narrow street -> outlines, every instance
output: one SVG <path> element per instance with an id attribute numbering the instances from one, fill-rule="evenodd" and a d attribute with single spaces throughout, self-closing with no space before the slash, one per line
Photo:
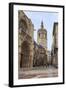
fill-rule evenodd
<path id="1" fill-rule="evenodd" d="M 29 79 L 34 78 L 43 78 L 56 77 L 58 76 L 58 69 L 50 66 L 50 67 L 45 68 L 47 67 L 42 68 L 44 67 L 38 68 L 34 68 L 31 70 L 24 70 L 26 71 L 20 70 L 19 75 L 19 79 L 27 79 L 31 78 Z"/>

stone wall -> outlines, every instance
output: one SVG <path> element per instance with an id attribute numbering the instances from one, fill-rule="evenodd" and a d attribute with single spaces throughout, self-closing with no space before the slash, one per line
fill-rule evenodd
<path id="1" fill-rule="evenodd" d="M 19 63 L 19 68 L 29 68 L 33 67 L 33 47 L 34 49 L 33 41 L 33 37 L 34 27 L 30 19 L 26 16 L 24 12 L 19 10 L 18 13 L 18 22 L 19 26 L 18 31 L 18 53 L 19 57 L 18 55 Z"/>

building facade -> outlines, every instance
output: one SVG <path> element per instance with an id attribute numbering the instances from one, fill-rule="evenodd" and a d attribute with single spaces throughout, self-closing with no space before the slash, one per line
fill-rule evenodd
<path id="1" fill-rule="evenodd" d="M 34 26 L 29 18 L 26 16 L 24 12 L 19 10 L 18 13 L 18 25 L 19 23 L 18 27 L 19 25 L 18 30 L 18 58 L 19 62 L 18 60 L 19 65 L 18 63 L 19 69 L 22 68 L 29 68 L 33 67 L 33 49 L 34 47 L 33 40 Z"/>
<path id="2" fill-rule="evenodd" d="M 34 38 L 34 24 L 33 26 L 32 22 L 25 14 L 22 10 L 19 10 L 18 13 L 18 27 L 19 25 L 18 30 L 18 68 L 19 66 L 18 70 L 20 71 L 22 69 L 30 69 L 34 67 L 42 66 L 46 66 L 47 64 L 47 31 L 44 29 L 43 22 L 41 22 L 41 28 L 39 29 L 37 35 L 38 33 L 38 43 L 35 42 L 33 38 Z"/>
<path id="3" fill-rule="evenodd" d="M 47 66 L 47 57 L 46 50 L 40 45 L 38 45 L 35 41 L 34 44 L 34 52 L 33 65 L 35 67 L 39 67 L 37 66 L 42 67 Z"/>
<path id="4" fill-rule="evenodd" d="M 53 39 L 52 48 L 51 55 L 52 59 L 51 57 L 52 61 L 52 63 L 51 61 L 52 65 L 55 65 L 53 66 L 58 67 L 58 24 L 59 23 L 55 22 L 53 28 Z"/>
<path id="5" fill-rule="evenodd" d="M 44 29 L 43 20 L 41 23 L 41 28 L 38 30 L 37 37 L 38 35 L 37 39 L 38 45 L 40 45 L 44 48 L 45 48 L 46 51 L 47 49 L 47 32 L 45 28 Z"/>

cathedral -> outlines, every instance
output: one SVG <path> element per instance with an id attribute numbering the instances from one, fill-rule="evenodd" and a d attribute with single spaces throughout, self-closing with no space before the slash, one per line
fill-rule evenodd
<path id="1" fill-rule="evenodd" d="M 43 67 L 47 65 L 47 32 L 45 28 L 44 29 L 43 21 L 41 22 L 41 26 L 37 33 L 37 43 L 35 42 L 33 38 L 34 38 L 34 26 L 30 18 L 26 16 L 24 12 L 21 10 L 19 10 L 18 13 L 18 68 L 19 70 L 25 68 L 30 69 L 34 67 L 38 67 L 42 66 Z"/>
<path id="2" fill-rule="evenodd" d="M 43 20 L 41 23 L 41 26 L 37 33 L 37 42 L 38 43 L 34 42 L 34 60 L 32 61 L 34 61 L 33 65 L 36 66 L 44 66 L 42 67 L 47 66 L 47 32 L 45 28 L 44 29 Z"/>

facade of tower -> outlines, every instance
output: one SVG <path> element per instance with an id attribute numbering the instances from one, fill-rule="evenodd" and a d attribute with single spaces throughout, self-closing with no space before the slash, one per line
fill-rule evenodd
<path id="1" fill-rule="evenodd" d="M 38 35 L 37 39 L 38 45 L 40 45 L 44 48 L 45 48 L 46 51 L 47 49 L 47 32 L 43 25 L 43 20 L 41 23 L 41 27 L 38 31 L 37 37 Z"/>

